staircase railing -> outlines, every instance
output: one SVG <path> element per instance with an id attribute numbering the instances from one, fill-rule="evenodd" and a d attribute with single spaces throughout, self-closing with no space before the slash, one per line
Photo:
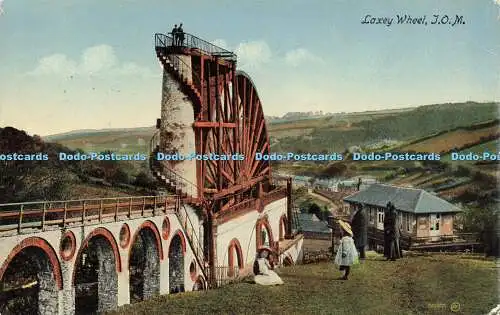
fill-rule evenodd
<path id="1" fill-rule="evenodd" d="M 166 35 L 161 33 L 155 33 L 155 47 L 162 47 L 164 48 L 177 46 L 197 49 L 207 54 L 214 56 L 219 56 L 224 59 L 236 61 L 237 57 L 235 53 L 220 47 L 211 43 L 191 34 L 187 33 L 183 33 L 184 39 L 180 45 L 174 42 L 173 38 L 172 33 L 167 33 L 170 35 Z"/>
<path id="2" fill-rule="evenodd" d="M 168 59 L 168 62 L 175 71 L 178 78 L 181 83 L 187 84 L 192 90 L 196 95 L 200 104 L 202 103 L 201 95 L 202 87 L 202 81 L 200 77 L 196 71 L 189 65 L 178 56 L 173 54 L 162 54 L 161 51 L 159 55 L 165 59 Z M 185 74 L 189 73 L 190 75 Z"/>
<path id="3" fill-rule="evenodd" d="M 187 196 L 195 198 L 202 198 L 198 194 L 198 187 L 193 183 L 183 177 L 177 173 L 173 170 L 163 165 L 156 159 L 156 155 L 159 151 L 159 143 L 158 145 L 159 137 L 159 132 L 156 132 L 153 136 L 150 141 L 150 146 L 151 150 L 149 160 L 150 167 L 153 172 L 158 171 L 162 175 L 166 177 L 169 181 L 173 182 L 171 186 L 175 186 L 176 192 L 180 188 L 181 193 L 185 193 Z"/>
<path id="4" fill-rule="evenodd" d="M 177 214 L 179 220 L 183 227 L 185 234 L 186 234 L 199 265 L 201 266 L 205 279 L 207 279 L 208 273 L 205 265 L 204 252 L 203 247 L 198 236 L 195 228 L 184 205 L 179 204 Z"/>

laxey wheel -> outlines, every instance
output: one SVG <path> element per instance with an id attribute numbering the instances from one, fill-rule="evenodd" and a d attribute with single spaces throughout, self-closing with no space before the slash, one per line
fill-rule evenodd
<path id="1" fill-rule="evenodd" d="M 241 71 L 235 71 L 235 79 L 231 78 L 231 72 L 228 71 L 223 77 L 222 82 L 210 85 L 214 87 L 210 94 L 215 96 L 202 111 L 199 120 L 224 123 L 216 128 L 201 128 L 201 154 L 216 153 L 220 155 L 230 155 L 241 154 L 244 160 L 211 160 L 201 161 L 202 178 L 205 191 L 215 199 L 220 201 L 218 210 L 224 210 L 248 196 L 251 192 L 252 187 L 256 187 L 259 182 L 266 183 L 270 175 L 270 161 L 256 159 L 256 154 L 268 155 L 270 147 L 265 120 L 261 102 L 255 86 L 249 76 Z M 214 89 L 218 85 L 218 92 Z"/>

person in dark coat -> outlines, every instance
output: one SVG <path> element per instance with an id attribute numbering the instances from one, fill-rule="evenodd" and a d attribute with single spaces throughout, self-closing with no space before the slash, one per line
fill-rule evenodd
<path id="1" fill-rule="evenodd" d="M 172 34 L 173 41 L 172 45 L 175 46 L 177 45 L 178 39 L 178 29 L 177 24 L 175 24 L 173 29 L 172 30 L 171 34 Z"/>
<path id="2" fill-rule="evenodd" d="M 392 204 L 389 210 L 388 214 L 388 218 L 389 223 L 388 223 L 390 231 L 389 232 L 389 257 L 387 257 L 393 261 L 401 257 L 401 252 L 399 244 L 400 231 L 398 222 L 397 213 L 395 208 Z"/>
<path id="3" fill-rule="evenodd" d="M 180 23 L 179 28 L 178 26 L 177 33 L 178 43 L 176 43 L 180 46 L 183 46 L 184 42 L 185 35 L 182 26 L 184 24 Z"/>
<path id="4" fill-rule="evenodd" d="M 368 227 L 367 222 L 366 209 L 360 204 L 357 208 L 352 217 L 351 222 L 351 226 L 353 231 L 354 237 L 354 241 L 359 254 L 359 259 L 364 260 L 366 256 L 365 253 L 365 249 L 367 245 L 367 231 Z"/>
<path id="5" fill-rule="evenodd" d="M 390 256 L 390 239 L 392 231 L 392 226 L 390 214 L 390 210 L 392 207 L 392 203 L 388 202 L 386 206 L 386 208 L 384 212 L 384 255 L 388 260 Z"/>

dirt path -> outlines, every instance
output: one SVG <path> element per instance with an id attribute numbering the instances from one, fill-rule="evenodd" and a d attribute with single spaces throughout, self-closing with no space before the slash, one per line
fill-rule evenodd
<path id="1" fill-rule="evenodd" d="M 321 195 L 315 193 L 311 191 L 307 193 L 313 197 L 316 198 L 325 202 L 329 205 L 333 207 L 334 206 L 336 206 L 331 200 Z"/>

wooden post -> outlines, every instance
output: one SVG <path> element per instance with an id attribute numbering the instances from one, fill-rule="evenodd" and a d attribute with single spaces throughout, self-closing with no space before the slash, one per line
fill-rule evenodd
<path id="1" fill-rule="evenodd" d="M 144 213 L 146 204 L 146 197 L 143 197 L 143 204 L 141 212 L 141 217 L 144 217 Z"/>
<path id="2" fill-rule="evenodd" d="M 85 225 L 86 213 L 86 202 L 84 199 L 82 207 L 82 225 Z"/>
<path id="3" fill-rule="evenodd" d="M 43 205 L 42 221 L 42 225 L 41 227 L 43 232 L 45 229 L 46 213 L 46 202 L 44 202 Z"/>
<path id="4" fill-rule="evenodd" d="M 153 212 L 153 216 L 157 215 L 156 214 L 157 202 L 157 198 L 158 197 L 154 196 L 154 203 Z"/>
<path id="5" fill-rule="evenodd" d="M 292 235 L 293 219 L 292 198 L 292 179 L 288 177 L 287 182 L 287 223 L 285 237 L 286 239 L 290 239 L 294 237 Z"/>
<path id="6" fill-rule="evenodd" d="M 129 202 L 128 218 L 130 219 L 131 218 L 132 208 L 132 198 L 134 197 L 130 197 Z"/>
<path id="7" fill-rule="evenodd" d="M 66 227 L 67 210 L 67 202 L 64 202 L 64 207 L 63 222 L 63 227 Z"/>
<path id="8" fill-rule="evenodd" d="M 115 222 L 118 221 L 118 213 L 120 200 L 118 197 L 116 201 L 115 214 Z"/>
<path id="9" fill-rule="evenodd" d="M 100 224 L 102 221 L 103 204 L 103 200 L 101 198 L 100 203 L 99 212 L 99 216 L 98 218 Z"/>
<path id="10" fill-rule="evenodd" d="M 22 223 L 23 215 L 24 205 L 21 205 L 21 207 L 19 213 L 18 231 L 19 235 L 21 233 L 22 227 Z"/>

